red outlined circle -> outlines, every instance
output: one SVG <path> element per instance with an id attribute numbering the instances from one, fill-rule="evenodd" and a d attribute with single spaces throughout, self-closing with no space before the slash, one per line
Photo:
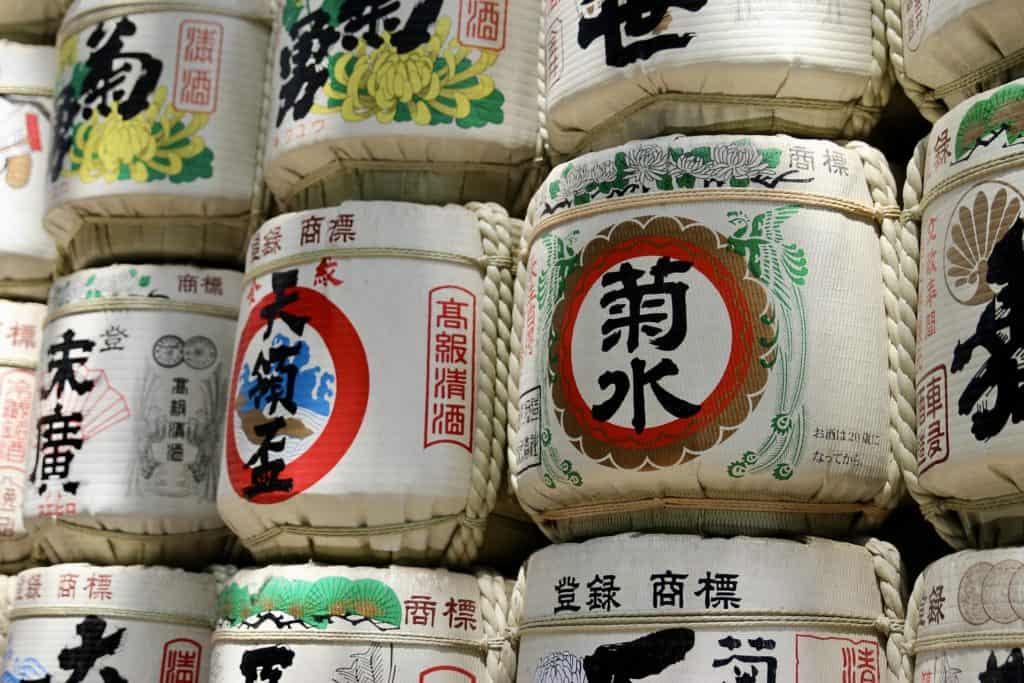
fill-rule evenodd
<path id="1" fill-rule="evenodd" d="M 369 392 L 369 369 L 364 347 L 353 324 L 331 301 L 315 290 L 296 286 L 290 290 L 299 294 L 299 299 L 287 307 L 288 313 L 309 317 L 309 323 L 323 338 L 334 366 L 335 392 L 334 403 L 326 425 L 312 446 L 285 467 L 279 475 L 280 479 L 292 479 L 294 485 L 290 491 L 278 491 L 256 494 L 249 502 L 260 504 L 271 504 L 284 501 L 312 486 L 330 471 L 345 455 L 355 439 L 365 416 Z M 230 410 L 226 424 L 226 457 L 230 481 L 237 494 L 244 498 L 244 489 L 251 484 L 251 470 L 245 465 L 251 454 L 243 457 L 239 451 L 235 435 L 236 405 L 241 368 L 250 344 L 255 336 L 263 333 L 266 324 L 259 312 L 275 298 L 272 292 L 254 305 L 239 338 L 233 372 L 230 399 Z"/>
<path id="2" fill-rule="evenodd" d="M 694 244 L 676 239 L 657 236 L 642 236 L 608 246 L 588 264 L 573 288 L 565 293 L 566 311 L 563 332 L 558 341 L 558 371 L 566 385 L 566 409 L 572 413 L 577 423 L 596 440 L 612 445 L 637 450 L 655 450 L 678 442 L 717 422 L 742 389 L 751 363 L 756 362 L 757 354 L 751 353 L 756 344 L 752 315 L 739 281 L 722 263 L 719 255 L 710 253 Z M 573 373 L 573 340 L 576 322 L 583 302 L 593 286 L 604 273 L 624 261 L 645 256 L 666 256 L 691 262 L 692 267 L 708 278 L 725 303 L 732 331 L 730 355 L 723 375 L 696 415 L 688 418 L 679 418 L 655 427 L 648 427 L 639 435 L 631 428 L 598 421 L 593 418 L 590 407 L 583 398 Z"/>

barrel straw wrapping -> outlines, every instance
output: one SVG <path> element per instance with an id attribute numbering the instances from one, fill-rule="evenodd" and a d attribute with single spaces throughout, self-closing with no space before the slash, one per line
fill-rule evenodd
<path id="1" fill-rule="evenodd" d="M 694 536 L 630 534 L 550 547 L 530 557 L 516 591 L 524 593 L 522 616 L 511 614 L 510 623 L 519 622 L 519 683 L 579 683 L 641 679 L 651 683 L 675 681 L 775 681 L 779 683 L 844 680 L 910 683 L 910 665 L 902 638 L 904 611 L 900 559 L 895 547 L 872 539 L 860 546 L 823 540 L 702 539 Z"/>
<path id="2" fill-rule="evenodd" d="M 35 370 L 38 363 L 43 320 L 46 313 L 46 305 L 31 303 L 17 303 L 0 300 L 0 502 L 0 572 L 11 573 L 24 567 L 31 557 L 31 542 L 27 534 L 22 516 L 22 505 L 27 469 L 30 434 L 33 430 L 31 417 L 37 387 Z"/>
<path id="3" fill-rule="evenodd" d="M 276 0 L 273 95 L 266 136 L 266 182 L 285 210 L 320 208 L 351 199 L 381 199 L 434 203 L 494 200 L 521 212 L 543 173 L 538 114 L 538 64 L 539 0 L 397 2 L 377 4 L 373 22 L 361 17 L 366 5 L 332 0 Z"/>
<path id="4" fill-rule="evenodd" d="M 144 1 L 128 3 L 111 0 L 77 0 L 64 20 L 58 40 L 60 65 L 55 104 L 57 115 L 46 226 L 66 254 L 65 269 L 108 264 L 119 259 L 138 261 L 197 259 L 219 263 L 239 263 L 253 221 L 250 214 L 260 202 L 257 152 L 261 135 L 269 37 L 269 4 L 264 0 Z"/>
<path id="5" fill-rule="evenodd" d="M 679 137 L 649 140 L 585 156 L 556 168 L 533 200 L 522 245 L 513 335 L 510 425 L 514 447 L 511 469 L 519 500 L 554 540 L 634 530 L 772 534 L 787 533 L 845 534 L 878 523 L 897 502 L 903 489 L 894 453 L 913 447 L 912 415 L 896 407 L 913 404 L 912 363 L 900 363 L 898 291 L 902 290 L 895 187 L 883 157 L 870 147 L 783 137 Z"/>
<path id="6" fill-rule="evenodd" d="M 0 39 L 0 201 L 5 217 L 4 243 L 0 247 L 0 296 L 45 301 L 56 259 L 56 252 L 52 238 L 44 231 L 42 223 L 46 198 L 46 169 L 53 131 L 52 118 L 53 73 L 56 67 L 56 51 L 50 47 L 21 45 Z"/>
<path id="7" fill-rule="evenodd" d="M 52 37 L 57 31 L 61 18 L 71 3 L 71 0 L 3 0 L 3 9 L 0 13 L 0 36 L 31 42 L 43 42 Z M 52 86 L 52 71 L 49 79 Z"/>
<path id="8" fill-rule="evenodd" d="M 85 681 L 206 681 L 210 667 L 212 630 L 216 613 L 216 592 L 212 576 L 164 568 L 124 567 L 98 567 L 85 564 L 66 564 L 24 571 L 14 580 L 7 651 L 3 661 L 3 679 L 18 681 L 80 680 Z"/>
<path id="9" fill-rule="evenodd" d="M 12 600 L 15 580 L 12 576 L 0 575 L 0 658 L 6 651 L 7 641 L 7 637 L 9 629 L 9 612 Z"/>
<path id="10" fill-rule="evenodd" d="M 1024 39 L 1019 28 L 1024 21 L 1024 6 L 1017 0 L 884 0 L 892 62 L 897 79 L 925 117 L 934 122 L 955 106 L 982 90 L 992 88 L 1024 75 Z"/>
<path id="11" fill-rule="evenodd" d="M 918 323 L 917 370 L 918 446 L 915 458 L 901 459 L 909 489 L 942 536 L 956 548 L 1001 546 L 1024 543 L 1024 470 L 1020 464 L 1022 430 L 1018 423 L 1024 416 L 1019 404 L 1021 373 L 1014 360 L 1020 353 L 1015 293 L 1024 252 L 1021 247 L 1024 228 L 1024 175 L 1020 139 L 1024 126 L 1024 81 L 1017 81 L 967 100 L 937 122 L 930 136 L 918 146 L 905 189 L 905 234 L 920 235 L 920 293 L 908 298 L 908 324 Z M 916 281 L 918 277 L 916 248 L 905 270 Z"/>
<path id="12" fill-rule="evenodd" d="M 36 456 L 31 468 L 24 513 L 39 553 L 51 562 L 81 560 L 103 563 L 158 563 L 197 568 L 221 556 L 230 537 L 217 513 L 214 499 L 224 427 L 232 336 L 240 298 L 240 273 L 183 266 L 138 265 L 86 270 L 55 281 L 42 342 L 43 349 L 31 447 Z"/>
<path id="13" fill-rule="evenodd" d="M 813 137 L 864 137 L 876 123 L 890 95 L 892 85 L 882 0 L 778 0 L 680 1 L 668 3 L 616 2 L 608 0 L 553 0 L 545 3 L 546 126 L 554 156 L 560 161 L 582 153 L 670 132 L 730 132 L 785 133 Z"/>
<path id="14" fill-rule="evenodd" d="M 944 557 L 930 565 L 917 580 L 907 608 L 906 641 L 914 657 L 914 683 L 942 683 L 946 681 L 979 681 L 989 683 L 1020 680 L 1024 673 L 1024 639 L 1020 625 L 1024 617 L 1024 552 L 1020 547 L 985 551 L 964 551 Z"/>
<path id="15" fill-rule="evenodd" d="M 239 680 L 239 672 L 249 680 L 266 680 L 267 671 L 282 672 L 284 682 L 290 677 L 321 681 L 350 681 L 354 683 L 513 683 L 516 663 L 507 618 L 509 599 L 504 579 L 494 573 L 480 572 L 476 576 L 445 571 L 396 567 L 378 569 L 307 565 L 301 566 L 276 566 L 240 572 L 220 594 L 220 619 L 214 635 L 214 650 L 210 683 L 226 683 Z"/>
<path id="16" fill-rule="evenodd" d="M 326 561 L 382 561 L 471 563 L 480 547 L 488 514 L 495 505 L 505 469 L 506 360 L 512 307 L 512 244 L 519 239 L 520 224 L 495 205 L 447 206 L 355 201 L 330 209 L 283 215 L 266 223 L 251 239 L 232 374 L 225 459 L 218 496 L 220 514 L 258 560 L 314 558 Z"/>

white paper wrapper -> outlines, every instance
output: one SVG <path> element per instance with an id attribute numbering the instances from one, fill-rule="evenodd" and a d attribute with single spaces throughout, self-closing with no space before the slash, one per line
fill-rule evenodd
<path id="1" fill-rule="evenodd" d="M 908 463 L 924 497 L 950 498 L 947 516 L 959 515 L 958 545 L 1008 545 L 1024 540 L 1020 519 L 1024 514 L 1024 472 L 1017 466 L 1024 413 L 1016 407 L 1021 391 L 1014 379 L 1019 373 L 1013 360 L 1019 346 L 1012 331 L 1016 315 L 1014 294 L 1024 238 L 1024 173 L 1015 159 L 1024 129 L 1024 81 L 1017 81 L 964 102 L 937 123 L 918 157 L 912 196 L 925 198 L 920 223 L 921 236 L 917 350 L 919 438 L 916 463 Z M 915 213 L 922 207 L 907 205 Z"/>
<path id="2" fill-rule="evenodd" d="M 892 57 L 897 75 L 908 94 L 926 117 L 933 121 L 980 90 L 995 87 L 1024 74 L 1020 59 L 1024 41 L 1015 27 L 1024 22 L 1024 7 L 1016 0 L 887 0 L 886 20 L 893 32 Z"/>
<path id="3" fill-rule="evenodd" d="M 18 303 L 0 300 L 0 570 L 15 571 L 27 562 L 31 553 L 31 546 L 22 517 L 22 504 L 27 470 L 30 435 L 33 430 L 31 417 L 37 387 L 35 370 L 38 362 L 43 320 L 46 313 L 46 305 L 31 303 Z"/>
<path id="4" fill-rule="evenodd" d="M 71 3 L 71 0 L 5 0 L 3 11 L 0 15 L 0 35 L 20 40 L 38 41 L 55 33 L 63 14 Z"/>
<path id="5" fill-rule="evenodd" d="M 46 193 L 46 172 L 53 132 L 52 80 L 56 64 L 56 51 L 50 47 L 22 45 L 0 40 L 0 203 L 8 216 L 4 241 L 0 248 L 0 294 L 44 301 L 56 258 L 56 251 L 52 238 L 44 231 L 42 223 Z"/>
<path id="6" fill-rule="evenodd" d="M 232 332 L 240 296 L 240 274 L 233 271 L 199 269 L 194 267 L 137 265 L 88 270 L 57 280 L 51 291 L 34 414 L 35 428 L 30 444 L 33 455 L 24 513 L 43 553 L 53 561 L 82 560 L 110 563 L 143 562 L 197 567 L 220 556 L 228 534 L 218 516 L 214 501 L 226 410 Z"/>
<path id="7" fill-rule="evenodd" d="M 78 0 L 65 18 L 59 38 L 60 65 L 55 96 L 57 119 L 48 198 L 47 228 L 68 254 L 74 269 L 121 258 L 239 260 L 249 224 L 256 174 L 269 35 L 267 3 L 256 0 L 185 3 L 172 12 L 155 0 L 125 6 L 100 0 Z"/>
<path id="8" fill-rule="evenodd" d="M 887 315 L 894 315 L 882 252 L 893 253 L 887 235 L 880 238 L 873 215 L 886 195 L 894 203 L 893 182 L 879 154 L 869 149 L 784 137 L 680 137 L 651 140 L 585 156 L 556 168 L 535 197 L 522 253 L 529 247 L 516 307 L 522 311 L 521 372 L 518 387 L 518 431 L 511 468 L 519 499 L 555 538 L 563 539 L 635 529 L 765 533 L 798 532 L 832 535 L 878 521 L 896 502 L 900 485 L 890 439 Z"/>
<path id="9" fill-rule="evenodd" d="M 702 683 L 725 680 L 789 683 L 800 681 L 897 681 L 886 655 L 887 640 L 879 625 L 903 613 L 900 603 L 886 604 L 873 561 L 879 556 L 864 547 L 812 539 L 801 541 L 699 539 L 693 536 L 625 535 L 551 547 L 534 554 L 525 568 L 525 606 L 520 629 L 518 683 L 586 683 L 595 681 L 642 680 L 654 683 Z"/>
<path id="10" fill-rule="evenodd" d="M 865 137 L 877 120 L 890 92 L 882 5 L 865 0 L 832 0 L 810 3 L 799 0 L 779 0 L 775 2 L 684 0 L 651 4 L 638 1 L 556 0 L 544 2 L 545 12 L 546 121 L 553 150 L 562 158 L 672 131 L 709 132 L 724 131 L 785 132 L 806 136 Z"/>
<path id="11" fill-rule="evenodd" d="M 1023 641 L 1020 624 L 1024 619 L 1024 552 L 1019 548 L 987 551 L 965 551 L 942 558 L 929 566 L 917 581 L 908 611 L 907 633 L 910 645 L 916 653 L 913 682 L 918 683 L 942 683 L 960 681 L 998 682 L 1016 680 L 1024 670 Z"/>
<path id="12" fill-rule="evenodd" d="M 374 20 L 363 19 L 364 7 L 327 0 L 277 1 L 272 99 L 266 136 L 266 181 L 280 203 L 289 210 L 328 206 L 349 199 L 383 199 L 432 203 L 494 201 L 510 206 L 523 201 L 538 181 L 537 55 L 540 5 L 532 0 L 438 0 L 422 4 L 406 0 L 376 5 Z"/>
<path id="13" fill-rule="evenodd" d="M 197 681 L 206 681 L 210 665 L 211 636 L 216 597 L 213 576 L 160 568 L 124 567 L 99 567 L 82 564 L 68 564 L 24 571 L 13 580 L 8 647 L 4 659 L 4 677 L 20 681 L 63 680 L 77 676 L 82 680 Z"/>
<path id="14" fill-rule="evenodd" d="M 491 674 L 502 661 L 505 667 L 514 666 L 514 657 L 500 658 L 504 648 L 495 645 L 495 637 L 504 635 L 507 607 L 504 584 L 497 576 L 456 574 L 441 570 L 399 568 L 378 569 L 310 566 L 276 566 L 239 572 L 220 594 L 220 618 L 216 632 L 210 683 L 237 681 L 239 671 L 248 678 L 273 669 L 283 672 L 283 680 L 298 673 L 313 680 L 333 680 L 381 683 L 420 681 L 427 683 L 483 683 L 493 680 Z"/>
<path id="15" fill-rule="evenodd" d="M 519 230 L 498 207 L 436 207 L 394 203 L 347 202 L 335 208 L 280 216 L 266 223 L 251 239 L 231 383 L 225 461 L 218 496 L 220 514 L 259 560 L 312 557 L 333 561 L 355 558 L 434 560 L 447 550 L 462 554 L 458 561 L 471 561 L 483 534 L 466 519 L 484 520 L 494 504 L 504 455 L 489 435 L 501 421 L 493 416 L 494 336 L 505 333 L 495 315 L 499 284 L 509 285 L 510 230 Z"/>

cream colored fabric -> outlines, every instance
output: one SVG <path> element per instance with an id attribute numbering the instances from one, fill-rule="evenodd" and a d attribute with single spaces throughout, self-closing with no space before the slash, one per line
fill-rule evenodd
<path id="1" fill-rule="evenodd" d="M 511 322 L 512 268 L 511 246 L 521 227 L 497 205 L 432 206 L 381 202 L 347 202 L 330 209 L 283 215 L 268 222 L 252 237 L 232 372 L 226 450 L 218 496 L 219 513 L 259 561 L 313 556 L 328 561 L 367 560 L 438 561 L 462 565 L 472 562 L 481 546 L 487 517 L 495 504 L 505 470 L 506 349 Z M 250 390 L 260 358 L 276 340 L 299 351 L 306 384 L 296 389 L 294 406 L 271 403 Z M 294 297 L 307 322 L 301 325 L 274 314 L 275 290 Z M 282 433 L 274 435 L 283 450 L 260 454 L 263 441 L 255 426 L 283 420 Z"/>
<path id="2" fill-rule="evenodd" d="M 286 210 L 317 208 L 352 199 L 387 200 L 433 203 L 495 201 L 521 214 L 529 192 L 540 181 L 543 170 L 537 111 L 537 43 L 540 4 L 535 0 L 504 0 L 483 4 L 443 0 L 435 21 L 427 9 L 426 32 L 405 45 L 397 29 L 409 22 L 414 3 L 395 3 L 384 22 L 394 22 L 392 47 L 358 22 L 329 18 L 323 0 L 296 5 L 276 0 L 273 67 L 266 138 L 266 179 L 279 204 Z M 312 28 L 322 29 L 322 45 L 307 67 L 297 67 L 298 53 Z"/>
<path id="3" fill-rule="evenodd" d="M 197 568 L 223 556 L 231 538 L 217 514 L 214 500 L 227 397 L 232 332 L 241 295 L 239 272 L 180 266 L 137 265 L 87 270 L 56 280 L 41 344 L 46 351 L 38 380 L 40 388 L 33 415 L 41 427 L 29 436 L 30 451 L 35 453 L 25 500 L 25 517 L 39 556 L 51 562 L 85 560 L 106 563 L 159 563 Z M 62 435 L 83 440 L 80 447 L 59 444 Z M 59 416 L 76 416 L 65 435 Z M 71 362 L 63 365 L 65 347 Z"/>
<path id="4" fill-rule="evenodd" d="M 637 143 L 580 158 L 555 169 L 535 197 L 522 246 L 516 312 L 518 377 L 511 386 L 510 429 L 516 429 L 511 469 L 520 502 L 558 540 L 629 530 L 843 534 L 858 526 L 876 524 L 898 500 L 902 485 L 894 453 L 912 448 L 912 429 L 897 405 L 914 397 L 899 361 L 899 234 L 894 183 L 881 155 L 863 144 L 848 146 L 782 137 L 678 137 Z M 685 312 L 674 299 L 675 314 L 685 318 L 685 332 L 668 324 L 668 291 L 643 295 L 658 320 L 637 331 L 635 354 L 622 323 L 629 311 L 599 297 L 616 297 L 613 280 L 624 259 L 645 273 L 637 282 L 651 284 L 656 258 L 669 255 L 693 267 L 666 280 L 684 285 Z M 632 368 L 636 361 L 670 370 L 657 379 L 663 390 L 700 408 L 689 416 L 668 411 L 667 400 L 645 389 L 640 418 L 630 388 L 615 371 Z M 591 411 L 602 404 L 613 411 L 602 416 Z"/>
<path id="5" fill-rule="evenodd" d="M 872 128 L 889 97 L 891 83 L 881 0 L 832 0 L 810 4 L 793 0 L 764 3 L 747 0 L 675 3 L 660 21 L 611 1 L 545 2 L 544 70 L 547 84 L 542 91 L 549 143 L 556 160 L 563 161 L 583 152 L 611 147 L 628 141 L 675 132 L 707 133 L 726 132 L 786 133 L 825 137 L 864 137 Z"/>
<path id="6" fill-rule="evenodd" d="M 277 664 L 287 677 L 289 670 L 319 679 L 390 681 L 478 681 L 482 683 L 511 683 L 515 673 L 515 650 L 508 636 L 509 596 L 501 576 L 481 571 L 475 576 L 438 570 L 401 568 L 326 567 L 311 565 L 275 566 L 238 572 L 220 594 L 220 618 L 214 638 L 215 643 L 210 683 L 234 681 L 240 670 L 245 676 L 257 655 L 283 657 Z"/>
<path id="7" fill-rule="evenodd" d="M 910 490 L 941 534 L 956 547 L 987 547 L 1017 543 L 1024 537 L 1021 525 L 1024 507 L 1017 457 L 1018 428 L 1010 415 L 1000 414 L 1013 393 L 999 393 L 987 380 L 1007 376 L 996 368 L 1004 345 L 988 340 L 987 331 L 998 335 L 1001 322 L 986 322 L 997 308 L 999 321 L 1011 308 L 1006 279 L 1018 261 L 1011 232 L 1021 218 L 1022 197 L 1019 192 L 1021 159 L 1017 138 L 1020 128 L 1013 110 L 1024 100 L 1024 82 L 1016 81 L 968 100 L 937 122 L 930 136 L 918 146 L 905 189 L 905 233 L 921 236 L 920 256 L 908 246 L 905 270 L 911 279 L 920 279 L 919 292 L 906 298 L 907 325 L 917 329 L 918 417 L 916 458 L 900 459 Z"/>
<path id="8" fill-rule="evenodd" d="M 1024 9 L 1017 0 L 886 0 L 886 19 L 894 69 L 900 82 L 928 120 L 935 121 L 947 111 L 973 95 L 1024 75 L 1024 42 L 1017 28 L 1024 20 Z"/>
<path id="9" fill-rule="evenodd" d="M 862 546 L 818 540 L 701 539 L 695 536 L 630 534 L 553 546 L 531 556 L 518 587 L 525 595 L 519 627 L 518 682 L 587 681 L 591 672 L 640 676 L 655 683 L 679 680 L 713 680 L 744 675 L 753 680 L 767 680 L 771 670 L 778 682 L 838 680 L 844 675 L 890 683 L 908 683 L 910 666 L 901 645 L 904 615 L 899 556 L 894 547 L 871 539 Z"/>

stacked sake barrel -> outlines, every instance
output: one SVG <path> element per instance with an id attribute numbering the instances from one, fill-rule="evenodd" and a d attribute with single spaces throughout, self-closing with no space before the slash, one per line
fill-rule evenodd
<path id="1" fill-rule="evenodd" d="M 71 0 L 6 0 L 0 18 L 0 37 L 8 37 L 31 42 L 47 42 L 57 30 L 63 14 L 71 4 Z"/>

